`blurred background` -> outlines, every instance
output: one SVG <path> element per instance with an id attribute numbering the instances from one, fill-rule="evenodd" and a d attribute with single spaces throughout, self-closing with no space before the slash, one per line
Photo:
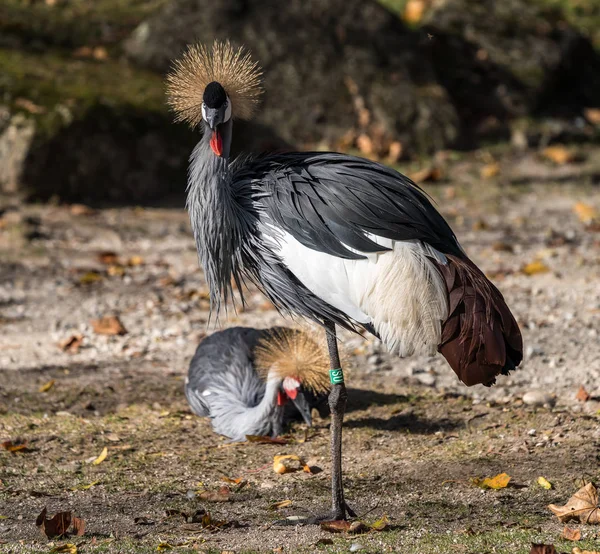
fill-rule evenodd
<path id="1" fill-rule="evenodd" d="M 471 257 L 500 288 L 524 332 L 525 358 L 521 368 L 491 387 L 464 387 L 441 357 L 418 356 L 404 360 L 389 356 L 377 340 L 341 333 L 349 367 L 350 402 L 345 435 L 353 507 L 408 522 L 397 532 L 368 536 L 371 544 L 380 539 L 419 552 L 471 552 L 529 552 L 529 542 L 558 541 L 562 528 L 544 506 L 567 500 L 575 477 L 598 478 L 600 379 L 600 0 L 0 0 L 0 541 L 41 540 L 33 523 L 40 510 L 78 509 L 100 541 L 121 537 L 108 552 L 156 552 L 158 540 L 185 541 L 187 531 L 161 520 L 167 507 L 194 513 L 197 483 L 219 488 L 223 475 L 248 481 L 246 498 L 211 509 L 219 521 L 244 520 L 250 530 L 232 528 L 206 537 L 216 551 L 292 544 L 315 545 L 317 530 L 251 533 L 275 514 L 264 509 L 288 496 L 295 508 L 307 504 L 304 485 L 281 490 L 282 477 L 270 473 L 274 445 L 247 444 L 242 450 L 226 450 L 205 420 L 191 416 L 183 394 L 183 379 L 197 342 L 218 326 L 288 324 L 256 290 L 247 292 L 248 305 L 209 322 L 208 296 L 184 206 L 187 159 L 200 134 L 174 122 L 165 104 L 164 74 L 188 43 L 228 38 L 247 47 L 264 68 L 266 95 L 257 119 L 234 125 L 235 152 L 280 148 L 341 150 L 381 161 L 414 178 L 435 200 Z M 326 503 L 329 453 L 327 425 L 317 418 L 311 436 L 291 443 L 290 450 L 317 462 L 327 471 L 314 477 L 313 510 Z M 533 483 L 542 474 L 556 485 L 551 491 L 535 485 L 501 491 L 492 501 L 468 479 L 506 471 L 519 483 Z M 583 530 L 589 549 L 598 544 L 591 531 Z M 151 521 L 145 532 L 135 521 L 141 514 Z M 109 456 L 94 464 L 106 447 Z"/>
<path id="2" fill-rule="evenodd" d="M 450 149 L 465 151 L 502 143 L 524 150 L 556 143 L 592 143 L 598 139 L 600 120 L 600 3 L 596 0 L 347 0 L 293 0 L 288 2 L 239 0 L 3 0 L 0 6 L 0 187 L 3 192 L 18 192 L 39 200 L 155 203 L 183 189 L 187 155 L 197 137 L 182 126 L 173 125 L 165 104 L 163 81 L 172 61 L 189 42 L 228 38 L 247 46 L 264 67 L 266 95 L 262 113 L 250 125 L 236 125 L 236 150 L 262 150 L 277 147 L 312 148 L 357 151 L 366 156 L 396 163 Z"/>

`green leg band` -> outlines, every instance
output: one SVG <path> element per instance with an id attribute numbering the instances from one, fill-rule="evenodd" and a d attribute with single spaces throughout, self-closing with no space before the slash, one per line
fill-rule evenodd
<path id="1" fill-rule="evenodd" d="M 329 371 L 329 375 L 331 384 L 335 385 L 336 384 L 340 384 L 344 383 L 344 379 L 343 370 L 340 368 L 336 369 L 330 369 Z"/>

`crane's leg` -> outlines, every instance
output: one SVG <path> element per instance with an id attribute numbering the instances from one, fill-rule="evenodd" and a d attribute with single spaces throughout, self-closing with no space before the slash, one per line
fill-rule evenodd
<path id="1" fill-rule="evenodd" d="M 327 332 L 327 340 L 330 359 L 330 380 L 332 384 L 329 396 L 329 403 L 331 415 L 331 446 L 332 468 L 331 472 L 332 496 L 332 511 L 306 519 L 303 523 L 316 524 L 326 521 L 346 519 L 346 515 L 356 517 L 355 513 L 346 503 L 344 499 L 342 472 L 342 427 L 346 404 L 347 396 L 339 355 L 336 337 L 335 323 L 325 320 L 324 325 Z M 278 523 L 285 525 L 294 524 L 284 520 Z"/>
<path id="2" fill-rule="evenodd" d="M 327 340 L 330 359 L 331 374 L 331 390 L 329 396 L 329 403 L 331 414 L 331 431 L 332 485 L 332 511 L 329 517 L 334 520 L 346 519 L 346 513 L 351 516 L 355 516 L 354 512 L 345 504 L 342 473 L 342 428 L 347 398 L 347 392 L 343 377 L 336 336 L 335 323 L 326 320 L 325 325 L 327 332 Z"/>

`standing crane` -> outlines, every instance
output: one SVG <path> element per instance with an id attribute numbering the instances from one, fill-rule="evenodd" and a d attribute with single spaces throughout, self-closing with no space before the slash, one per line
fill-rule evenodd
<path id="1" fill-rule="evenodd" d="M 253 283 L 283 312 L 302 316 L 321 324 L 326 329 L 330 364 L 331 393 L 332 511 L 322 517 L 328 519 L 345 519 L 347 513 L 342 480 L 342 426 L 347 396 L 336 340 L 336 325 L 356 332 L 362 327 L 380 338 L 391 352 L 404 357 L 419 351 L 432 355 L 439 350 L 465 385 L 494 384 L 496 377 L 517 367 L 522 359 L 521 331 L 499 291 L 466 255 L 448 224 L 432 205 L 424 192 L 409 178 L 381 164 L 345 154 L 329 152 L 293 152 L 229 159 L 234 119 L 250 119 L 254 113 L 262 92 L 260 68 L 245 51 L 218 41 L 211 46 L 189 46 L 168 77 L 169 102 L 180 120 L 202 127 L 203 136 L 190 157 L 187 205 L 200 259 L 210 289 L 211 307 L 217 313 L 233 294 L 234 284 L 241 294 L 243 282 Z"/>
<path id="2" fill-rule="evenodd" d="M 185 386 L 185 394 L 192 409 L 197 415 L 210 417 L 213 430 L 235 441 L 245 441 L 247 435 L 270 435 L 275 437 L 281 434 L 284 424 L 299 413 L 308 425 L 312 424 L 311 409 L 319 403 L 319 396 L 328 391 L 328 356 L 325 348 L 305 332 L 288 328 L 278 327 L 262 330 L 243 327 L 235 327 L 214 333 L 200 343 L 190 364 Z M 290 411 L 287 406 L 295 406 Z"/>

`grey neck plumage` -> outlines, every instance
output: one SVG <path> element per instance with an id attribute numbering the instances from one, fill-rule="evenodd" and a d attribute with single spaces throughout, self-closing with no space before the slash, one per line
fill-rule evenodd
<path id="1" fill-rule="evenodd" d="M 232 183 L 229 159 L 215 155 L 210 146 L 211 131 L 206 127 L 203 136 L 191 155 L 188 179 L 188 189 L 187 206 L 199 256 L 210 289 L 211 309 L 218 314 L 222 299 L 225 303 L 232 293 L 231 275 L 238 279 L 240 263 L 240 255 L 242 235 L 237 213 L 235 196 L 232 192 Z M 241 283 L 237 283 L 240 290 Z"/>
<path id="2" fill-rule="evenodd" d="M 283 430 L 283 407 L 277 405 L 277 397 L 280 384 L 278 380 L 268 379 L 263 397 L 258 405 L 252 407 L 232 404 L 231 402 L 221 403 L 220 398 L 218 403 L 211 404 L 211 411 L 212 425 L 215 431 L 234 440 L 245 440 L 247 435 L 265 435 L 278 436 Z"/>

